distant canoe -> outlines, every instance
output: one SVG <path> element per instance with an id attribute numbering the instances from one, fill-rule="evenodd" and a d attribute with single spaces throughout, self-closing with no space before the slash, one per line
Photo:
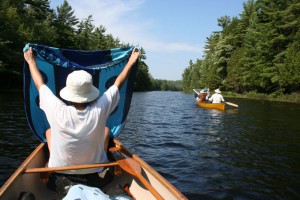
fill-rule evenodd
<path id="1" fill-rule="evenodd" d="M 193 89 L 194 93 L 194 97 L 196 101 L 198 106 L 200 107 L 212 109 L 215 109 L 223 111 L 225 110 L 225 103 L 214 103 L 202 102 L 198 101 L 200 100 L 198 97 L 200 90 L 201 89 Z"/>
<path id="2" fill-rule="evenodd" d="M 197 101 L 198 106 L 205 108 L 214 109 L 220 110 L 224 111 L 225 109 L 225 103 L 209 103 L 201 102 Z"/>

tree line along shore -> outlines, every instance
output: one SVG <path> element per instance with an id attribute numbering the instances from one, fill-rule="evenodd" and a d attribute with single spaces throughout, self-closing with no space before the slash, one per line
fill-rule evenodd
<path id="1" fill-rule="evenodd" d="M 135 86 L 135 91 L 182 91 L 186 93 L 191 93 L 193 88 L 201 88 L 208 87 L 212 89 L 221 88 L 225 97 L 248 98 L 283 101 L 300 103 L 300 31 L 299 27 L 300 13 L 300 2 L 296 0 L 281 0 L 277 1 L 269 0 L 247 0 L 243 5 L 243 12 L 236 17 L 223 16 L 216 21 L 222 30 L 213 32 L 207 39 L 203 57 L 198 59 L 194 62 L 190 61 L 182 74 L 182 80 L 175 81 L 154 79 L 149 72 L 149 67 L 146 63 L 147 55 L 145 49 L 141 46 L 141 58 L 138 69 Z M 106 28 L 101 25 L 97 28 L 93 23 L 93 18 L 91 14 L 81 21 L 74 15 L 74 11 L 66 0 L 55 9 L 50 8 L 50 1 L 46 0 L 24 1 L 0 0 L 0 49 L 0 89 L 22 89 L 22 82 L 23 48 L 27 42 L 63 48 L 90 50 L 120 48 L 134 45 L 122 42 L 107 32 Z"/>

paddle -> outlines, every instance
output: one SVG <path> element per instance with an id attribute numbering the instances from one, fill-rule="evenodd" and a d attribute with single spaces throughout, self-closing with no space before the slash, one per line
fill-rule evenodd
<path id="1" fill-rule="evenodd" d="M 101 163 L 91 164 L 75 165 L 69 166 L 55 167 L 37 168 L 29 168 L 25 169 L 23 173 L 34 173 L 51 172 L 60 171 L 75 170 L 84 169 L 95 168 L 104 167 L 115 166 L 119 164 L 116 162 L 111 162 L 109 163 Z"/>
<path id="2" fill-rule="evenodd" d="M 199 94 L 199 92 L 194 89 L 193 90 L 198 96 Z"/>
<path id="3" fill-rule="evenodd" d="M 129 157 L 125 157 L 120 151 L 121 149 L 118 147 L 112 147 L 114 148 L 110 148 L 110 150 L 112 154 L 116 161 L 123 170 L 131 174 L 139 179 L 142 183 L 153 195 L 156 199 L 164 200 L 162 199 L 164 199 L 155 189 L 144 177 L 141 173 L 141 166 L 133 159 Z"/>
<path id="4" fill-rule="evenodd" d="M 239 108 L 238 107 L 238 105 L 231 102 L 224 102 L 227 104 L 231 106 Z"/>

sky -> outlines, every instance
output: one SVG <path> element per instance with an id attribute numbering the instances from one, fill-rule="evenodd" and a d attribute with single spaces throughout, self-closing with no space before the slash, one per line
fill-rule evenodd
<path id="1" fill-rule="evenodd" d="M 93 18 L 93 24 L 97 27 L 103 25 L 106 29 L 106 34 L 112 34 L 114 38 L 118 38 L 122 42 L 127 43 L 144 48 L 147 58 L 144 62 L 148 65 L 151 76 L 156 79 L 175 80 L 181 80 L 184 69 L 188 67 L 191 59 L 195 63 L 197 59 L 203 59 L 203 50 L 208 37 L 215 31 L 222 30 L 218 25 L 217 19 L 226 15 L 232 17 L 239 17 L 243 10 L 243 3 L 246 0 L 67 0 L 74 11 L 74 15 L 80 20 L 86 19 L 91 14 Z M 55 9 L 63 3 L 63 0 L 51 0 L 50 6 Z"/>

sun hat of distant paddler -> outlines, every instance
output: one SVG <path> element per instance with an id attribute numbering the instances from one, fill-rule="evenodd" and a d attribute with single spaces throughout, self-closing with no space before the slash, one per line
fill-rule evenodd
<path id="1" fill-rule="evenodd" d="M 205 93 L 205 90 L 203 89 L 199 92 L 203 94 Z"/>
<path id="2" fill-rule="evenodd" d="M 216 89 L 215 92 L 219 94 L 222 92 L 218 89 Z"/>
<path id="3" fill-rule="evenodd" d="M 68 75 L 66 82 L 66 86 L 60 91 L 60 96 L 64 99 L 71 102 L 78 103 L 85 103 L 90 102 L 96 99 L 99 95 L 99 91 L 93 84 L 92 76 L 87 72 L 83 70 L 77 70 L 79 71 L 74 71 Z"/>

